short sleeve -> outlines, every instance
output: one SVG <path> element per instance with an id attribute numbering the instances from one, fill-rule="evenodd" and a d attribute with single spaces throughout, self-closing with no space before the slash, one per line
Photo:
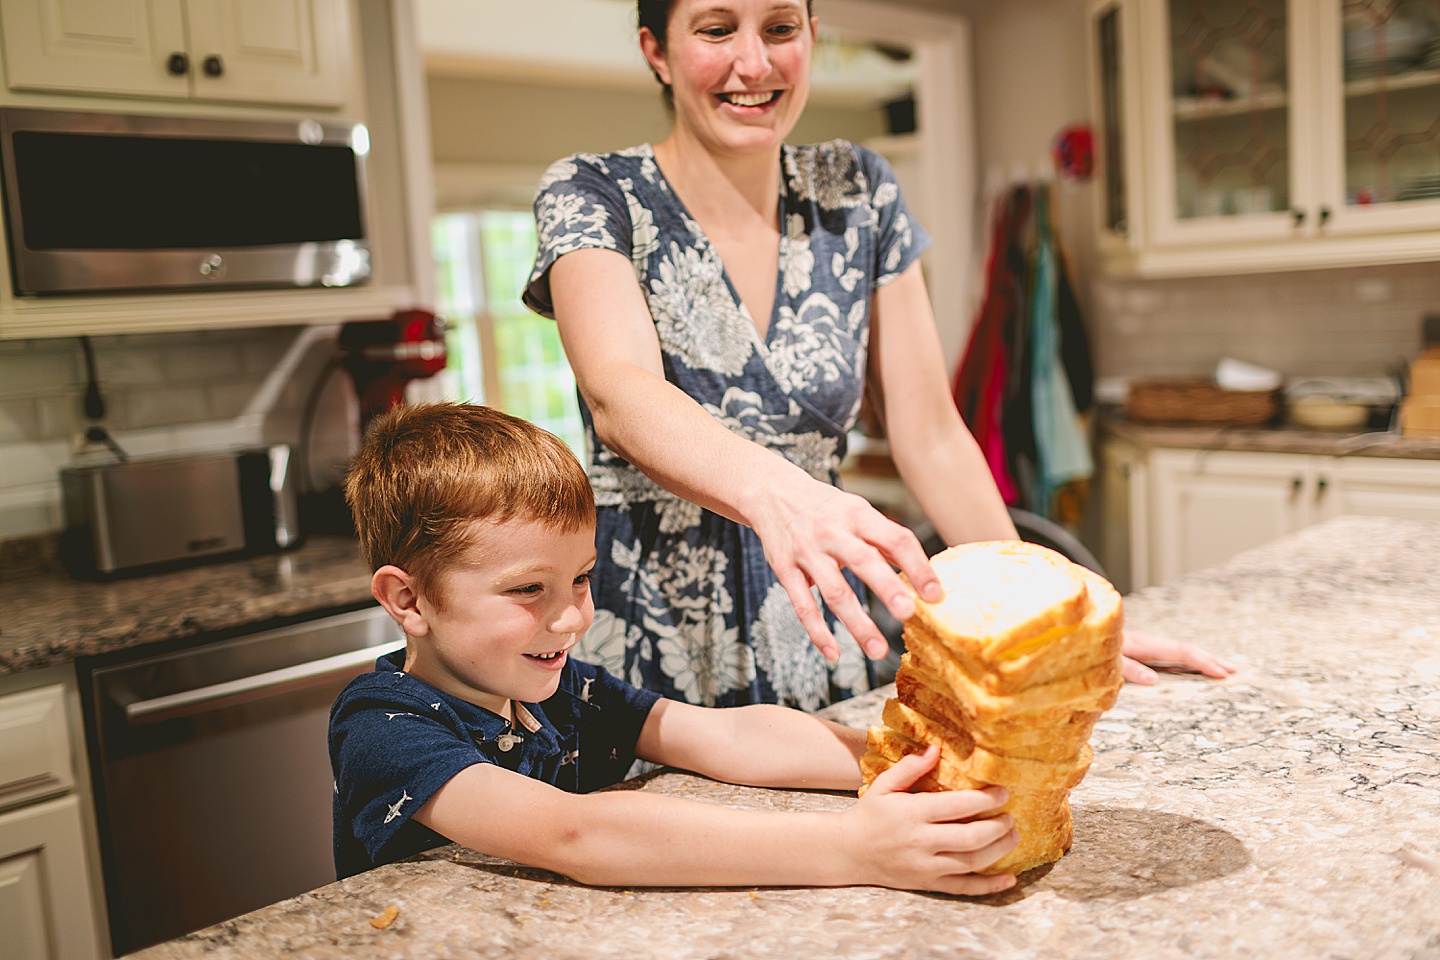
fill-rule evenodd
<path id="1" fill-rule="evenodd" d="M 882 286 L 894 280 L 918 259 L 931 242 L 930 236 L 915 219 L 907 207 L 892 167 L 881 155 L 864 147 L 856 146 L 858 158 L 870 188 L 871 200 L 876 216 L 876 261 L 873 267 L 876 287 Z"/>
<path id="2" fill-rule="evenodd" d="M 592 155 L 575 155 L 554 163 L 540 180 L 534 202 L 537 242 L 536 260 L 522 297 L 525 306 L 545 317 L 554 319 L 554 307 L 549 284 L 549 269 L 559 257 L 576 250 L 592 248 L 614 250 L 630 257 L 632 242 L 629 203 L 625 194 L 609 174 L 602 159 Z"/>
<path id="3" fill-rule="evenodd" d="M 571 661 L 581 700 L 589 705 L 581 730 L 581 771 L 580 792 L 588 792 L 622 781 L 634 763 L 637 742 L 651 710 L 661 694 L 633 686 L 615 677 L 599 666 L 581 661 Z"/>
<path id="4" fill-rule="evenodd" d="M 362 845 L 371 864 L 381 862 L 381 852 L 410 824 L 410 816 L 459 772 L 477 763 L 491 761 L 460 731 L 464 728 L 443 704 L 410 703 L 409 698 L 353 696 L 338 701 L 330 724 L 330 749 L 335 778 L 337 820 L 343 818 L 351 835 Z M 385 858 L 394 859 L 433 845 L 418 838 L 402 845 L 417 847 Z"/>

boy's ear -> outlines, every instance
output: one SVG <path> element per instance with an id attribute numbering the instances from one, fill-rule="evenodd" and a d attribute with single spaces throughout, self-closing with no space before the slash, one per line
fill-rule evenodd
<path id="1" fill-rule="evenodd" d="M 376 570 L 372 577 L 372 595 L 408 636 L 419 637 L 428 634 L 428 622 L 418 604 L 418 595 L 414 589 L 410 575 L 396 565 L 385 565 Z"/>

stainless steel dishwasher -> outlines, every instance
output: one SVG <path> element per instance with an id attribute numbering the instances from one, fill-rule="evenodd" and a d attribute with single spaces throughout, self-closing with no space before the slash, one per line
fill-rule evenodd
<path id="1" fill-rule="evenodd" d="M 403 645 L 403 634 L 379 607 L 371 607 L 128 659 L 97 658 L 80 664 L 90 739 L 112 943 L 116 956 L 192 931 L 333 881 L 331 810 L 333 787 L 326 740 L 329 707 L 340 690 L 378 657 Z"/>

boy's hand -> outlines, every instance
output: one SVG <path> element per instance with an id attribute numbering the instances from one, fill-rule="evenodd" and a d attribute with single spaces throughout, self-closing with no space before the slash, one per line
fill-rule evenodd
<path id="1" fill-rule="evenodd" d="M 863 797 L 844 815 L 857 865 L 869 881 L 892 888 L 926 890 L 969 896 L 990 894 L 1009 888 L 1016 882 L 1012 873 L 977 876 L 973 871 L 991 865 L 1016 847 L 1019 837 L 1008 814 L 984 817 L 1007 800 L 1005 788 L 913 794 L 907 791 L 939 761 L 939 748 L 932 745 L 921 755 L 907 756 L 876 778 Z"/>

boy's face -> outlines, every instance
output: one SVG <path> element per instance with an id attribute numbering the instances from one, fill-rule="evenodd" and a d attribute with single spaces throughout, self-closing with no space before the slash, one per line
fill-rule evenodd
<path id="1" fill-rule="evenodd" d="M 506 701 L 539 702 L 553 694 L 571 649 L 593 620 L 594 609 L 590 591 L 590 572 L 596 560 L 593 523 L 568 533 L 532 520 L 514 519 L 501 523 L 478 521 L 472 526 L 472 544 L 457 564 L 442 573 L 444 604 L 439 607 L 422 596 L 417 602 L 428 630 L 410 645 L 406 671 L 444 691 L 506 716 Z"/>

